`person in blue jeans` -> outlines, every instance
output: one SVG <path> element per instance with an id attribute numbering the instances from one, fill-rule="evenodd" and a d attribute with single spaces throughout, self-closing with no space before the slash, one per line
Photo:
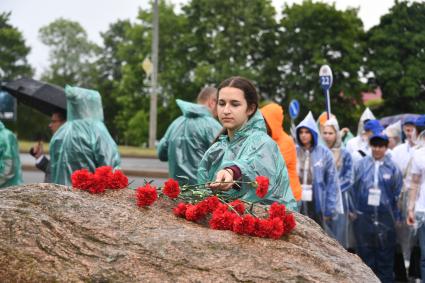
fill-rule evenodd
<path id="1" fill-rule="evenodd" d="M 402 174 L 400 170 L 386 153 L 389 141 L 387 136 L 379 132 L 375 132 L 371 137 L 369 141 L 372 152 L 372 156 L 366 156 L 357 163 L 354 171 L 353 198 L 355 222 L 354 223 L 354 229 L 357 242 L 357 248 L 358 254 L 362 259 L 374 272 L 382 282 L 394 282 L 394 276 L 393 272 L 394 262 L 394 255 L 396 242 L 395 227 L 396 222 L 400 217 L 397 201 L 400 194 L 403 182 Z"/>

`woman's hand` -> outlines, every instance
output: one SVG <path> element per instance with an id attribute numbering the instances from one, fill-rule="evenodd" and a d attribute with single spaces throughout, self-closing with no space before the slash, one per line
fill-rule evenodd
<path id="1" fill-rule="evenodd" d="M 230 169 L 223 169 L 219 171 L 218 171 L 215 182 L 209 183 L 208 187 L 214 190 L 214 189 L 226 191 L 232 188 L 233 184 L 233 171 Z M 224 183 L 219 183 L 221 182 L 226 182 Z"/>
<path id="2" fill-rule="evenodd" d="M 410 210 L 408 210 L 408 215 L 406 219 L 407 224 L 409 225 L 413 225 L 415 222 L 415 218 L 413 210 L 408 209 Z"/>

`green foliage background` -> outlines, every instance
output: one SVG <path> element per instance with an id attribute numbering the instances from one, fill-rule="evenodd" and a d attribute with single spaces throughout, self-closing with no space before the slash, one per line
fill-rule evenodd
<path id="1" fill-rule="evenodd" d="M 159 4 L 159 78 L 160 92 L 158 116 L 158 139 L 162 136 L 168 126 L 181 113 L 174 102 L 176 98 L 193 101 L 201 88 L 207 85 L 218 85 L 222 79 L 235 75 L 242 75 L 254 81 L 263 99 L 280 103 L 286 111 L 290 99 L 298 99 L 301 104 L 301 119 L 310 109 L 317 118 L 325 108 L 325 100 L 319 85 L 318 71 L 321 65 L 330 64 L 334 75 L 334 84 L 331 90 L 332 111 L 337 117 L 341 125 L 355 129 L 358 117 L 364 108 L 360 96 L 361 92 L 380 86 L 385 99 L 373 106 L 378 115 L 389 115 L 401 113 L 422 113 L 425 108 L 425 3 L 411 3 L 407 1 L 396 1 L 388 14 L 384 15 L 378 25 L 366 31 L 356 9 L 337 10 L 335 5 L 305 1 L 300 4 L 286 5 L 278 12 L 269 0 L 191 0 L 177 13 L 175 7 L 167 1 L 161 0 Z M 102 95 L 106 123 L 112 135 L 119 143 L 139 146 L 146 144 L 148 137 L 149 105 L 149 80 L 141 67 L 143 60 L 150 56 L 152 35 L 152 15 L 150 10 L 141 9 L 136 20 L 120 20 L 110 24 L 109 29 L 101 33 L 103 44 L 98 46 L 89 40 L 84 29 L 79 23 L 60 18 L 40 29 L 40 38 L 50 49 L 49 67 L 41 79 L 60 85 L 70 84 L 97 89 Z M 0 49 L 0 68 L 8 72 L 0 74 L 0 80 L 7 81 L 24 75 L 31 76 L 32 70 L 25 59 L 29 51 L 20 32 L 8 23 L 8 14 L 3 12 L 0 16 L 0 41 L 8 43 Z M 16 128 L 20 137 L 29 138 L 47 129 L 47 118 L 20 106 L 19 123 L 10 126 Z M 34 117 L 31 122 L 21 122 L 22 115 Z"/>

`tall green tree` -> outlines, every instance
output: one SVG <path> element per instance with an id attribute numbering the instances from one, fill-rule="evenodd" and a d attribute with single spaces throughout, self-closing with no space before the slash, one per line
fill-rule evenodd
<path id="1" fill-rule="evenodd" d="M 44 80 L 63 86 L 67 84 L 77 85 L 87 87 L 94 87 L 93 82 L 93 73 L 96 73 L 96 68 L 94 63 L 97 59 L 97 55 L 99 51 L 99 47 L 88 39 L 87 33 L 79 23 L 61 18 L 60 18 L 43 27 L 39 31 L 39 36 L 41 41 L 50 48 L 49 60 L 50 64 L 47 70 L 43 75 Z"/>
<path id="2" fill-rule="evenodd" d="M 384 102 L 377 111 L 382 115 L 391 115 L 401 113 L 423 113 L 425 108 L 425 3 L 417 2 L 413 3 L 406 1 L 396 1 L 394 5 L 386 15 L 382 16 L 379 24 L 371 29 L 367 34 L 368 52 L 368 69 L 374 73 L 374 82 L 381 87 L 383 94 Z"/>
<path id="3" fill-rule="evenodd" d="M 344 11 L 337 10 L 334 4 L 314 3 L 309 0 L 302 3 L 284 7 L 280 24 L 279 48 L 275 54 L 275 61 L 278 62 L 277 69 L 280 78 L 275 93 L 276 99 L 286 106 L 291 99 L 298 99 L 301 104 L 301 117 L 310 110 L 317 116 L 325 110 L 325 97 L 320 89 L 318 72 L 322 64 L 328 64 L 333 69 L 334 83 L 331 89 L 331 99 L 332 111 L 337 117 L 342 125 L 354 125 L 357 112 L 353 111 L 356 104 L 360 109 L 360 93 L 363 87 L 359 75 L 364 64 L 364 33 L 362 21 L 358 17 L 356 9 L 348 9 Z"/>
<path id="4" fill-rule="evenodd" d="M 186 57 L 190 64 L 189 71 L 191 82 L 197 89 L 206 84 L 217 84 L 228 76 L 241 75 L 255 81 L 263 94 L 270 95 L 269 80 L 273 75 L 270 70 L 271 55 L 275 46 L 277 27 L 275 19 L 276 12 L 270 0 L 252 0 L 248 1 L 232 0 L 192 0 L 182 8 L 187 19 L 186 47 Z"/>
<path id="5" fill-rule="evenodd" d="M 11 14 L 8 12 L 2 12 L 0 15 L 0 43 L 1 41 L 0 50 L 0 81 L 9 81 L 24 75 L 31 76 L 33 71 L 27 60 L 30 49 L 26 44 L 22 34 L 18 29 L 9 23 Z"/>

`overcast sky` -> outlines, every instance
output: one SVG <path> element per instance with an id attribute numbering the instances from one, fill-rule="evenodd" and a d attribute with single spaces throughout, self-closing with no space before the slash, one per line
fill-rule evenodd
<path id="1" fill-rule="evenodd" d="M 126 19 L 135 20 L 139 7 L 149 8 L 149 0 L 0 0 L 0 11 L 11 11 L 11 24 L 16 27 L 22 32 L 27 43 L 31 48 L 31 52 L 28 58 L 31 65 L 37 69 L 37 78 L 48 65 L 48 48 L 41 43 L 38 38 L 38 30 L 56 19 L 61 17 L 79 22 L 86 30 L 90 39 L 101 45 L 101 38 L 99 33 L 108 29 L 109 24 L 114 22 L 119 19 Z M 337 9 L 345 9 L 348 7 L 356 7 L 360 8 L 359 15 L 363 22 L 366 30 L 379 23 L 380 16 L 388 12 L 389 8 L 393 5 L 394 0 L 323 0 L 321 2 L 334 3 L 335 1 Z M 277 11 L 281 10 L 284 4 L 301 3 L 303 0 L 272 0 L 275 6 Z M 168 0 L 175 4 L 177 8 L 189 0 Z"/>

